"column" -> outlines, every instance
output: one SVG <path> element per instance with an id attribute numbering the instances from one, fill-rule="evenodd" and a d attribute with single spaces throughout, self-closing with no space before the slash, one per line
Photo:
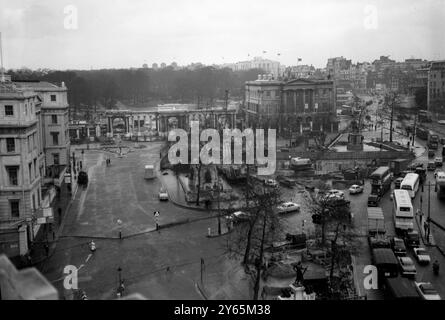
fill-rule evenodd
<path id="1" fill-rule="evenodd" d="M 113 120 L 115 119 L 111 118 L 110 125 L 110 131 L 112 137 L 113 135 Z"/>
<path id="2" fill-rule="evenodd" d="M 90 131 L 88 126 L 87 124 L 86 129 L 87 136 L 89 139 L 90 135 Z"/>
<path id="3" fill-rule="evenodd" d="M 80 130 L 78 129 L 76 129 L 76 135 L 77 139 L 80 139 Z"/>
<path id="4" fill-rule="evenodd" d="M 110 117 L 106 118 L 108 119 L 108 132 L 111 133 L 111 118 Z"/>
<path id="5" fill-rule="evenodd" d="M 301 122 L 300 120 L 300 134 L 304 133 L 303 132 L 303 123 L 304 119 L 303 118 Z"/>
<path id="6" fill-rule="evenodd" d="M 306 105 L 306 98 L 305 100 L 306 96 L 306 89 L 304 89 L 302 90 L 303 98 L 303 113 L 306 113 L 307 112 Z"/>
<path id="7" fill-rule="evenodd" d="M 297 114 L 298 113 L 297 106 L 297 93 L 296 89 L 293 93 L 295 94 L 293 94 L 294 106 L 294 114 Z"/>
<path id="8" fill-rule="evenodd" d="M 137 122 L 138 134 L 139 136 L 140 130 L 140 117 L 138 114 L 137 118 Z"/>

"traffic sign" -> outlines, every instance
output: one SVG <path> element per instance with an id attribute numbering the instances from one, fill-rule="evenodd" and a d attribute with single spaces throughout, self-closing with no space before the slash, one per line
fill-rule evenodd
<path id="1" fill-rule="evenodd" d="M 155 211 L 154 214 L 154 215 L 156 218 L 159 217 L 160 214 L 159 211 Z"/>

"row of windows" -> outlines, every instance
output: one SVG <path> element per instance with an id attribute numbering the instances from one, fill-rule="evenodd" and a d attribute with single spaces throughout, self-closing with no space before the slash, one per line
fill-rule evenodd
<path id="1" fill-rule="evenodd" d="M 15 218 L 19 218 L 20 216 L 20 200 L 18 199 L 10 199 L 9 202 L 11 217 Z M 32 195 L 32 209 L 36 209 L 38 205 L 40 207 L 41 200 L 40 191 L 40 189 L 37 193 L 38 197 L 38 202 L 36 206 L 36 201 L 35 194 Z"/>
<path id="2" fill-rule="evenodd" d="M 430 84 L 430 86 L 435 87 L 437 86 L 435 85 L 440 83 L 439 82 L 435 82 L 431 81 Z M 442 81 L 442 86 L 445 86 L 445 81 Z"/>
<path id="3" fill-rule="evenodd" d="M 18 151 L 16 147 L 16 139 L 14 138 L 6 138 L 6 149 L 7 153 L 13 153 Z M 28 151 L 30 151 L 37 148 L 37 134 L 35 133 L 27 137 Z"/>

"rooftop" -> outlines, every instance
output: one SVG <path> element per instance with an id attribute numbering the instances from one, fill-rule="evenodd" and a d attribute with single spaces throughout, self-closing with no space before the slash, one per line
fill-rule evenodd
<path id="1" fill-rule="evenodd" d="M 14 81 L 14 84 L 19 88 L 34 90 L 39 91 L 66 91 L 67 89 L 63 82 L 61 86 L 58 86 L 52 83 L 44 81 L 40 81 L 37 80 L 33 81 Z"/>

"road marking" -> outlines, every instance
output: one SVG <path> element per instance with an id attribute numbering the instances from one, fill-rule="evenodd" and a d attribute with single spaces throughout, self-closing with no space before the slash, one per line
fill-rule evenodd
<path id="1" fill-rule="evenodd" d="M 85 262 L 86 264 L 88 262 L 92 255 L 93 254 L 89 254 L 86 259 Z"/>

